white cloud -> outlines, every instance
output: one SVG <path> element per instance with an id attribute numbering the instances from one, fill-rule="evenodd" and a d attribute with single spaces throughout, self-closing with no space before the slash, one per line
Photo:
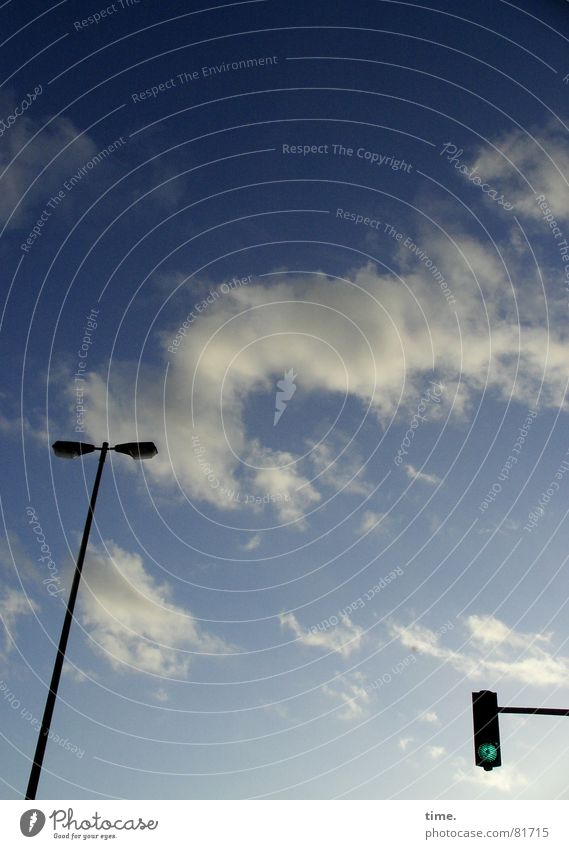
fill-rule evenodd
<path id="1" fill-rule="evenodd" d="M 445 649 L 440 644 L 440 639 L 437 633 L 423 626 L 416 624 L 405 626 L 395 623 L 390 626 L 391 635 L 399 640 L 403 646 L 416 653 L 428 655 L 435 657 L 447 656 L 452 651 Z"/>
<path id="2" fill-rule="evenodd" d="M 275 510 L 280 520 L 305 528 L 304 514 L 322 504 L 322 489 L 347 483 L 349 463 L 326 465 L 332 453 L 320 445 L 304 459 L 306 438 L 298 450 L 264 444 L 260 432 L 285 441 L 293 428 L 313 427 L 310 402 L 323 396 L 343 402 L 347 395 L 380 431 L 398 414 L 394 427 L 407 426 L 421 396 L 435 378 L 448 387 L 440 403 L 431 403 L 425 415 L 428 421 L 440 421 L 451 403 L 453 415 L 463 415 L 474 394 L 484 390 L 501 399 L 533 404 L 541 386 L 542 405 L 565 406 L 567 328 L 553 318 L 548 328 L 534 309 L 518 324 L 516 305 L 522 311 L 526 296 L 522 283 L 513 302 L 507 276 L 498 258 L 472 237 L 455 237 L 456 247 L 448 239 L 431 234 L 429 251 L 441 268 L 451 269 L 461 332 L 453 309 L 437 300 L 432 277 L 426 269 L 414 267 L 406 277 L 407 287 L 370 264 L 352 270 L 351 284 L 321 275 L 287 276 L 265 285 L 256 282 L 222 293 L 220 288 L 181 336 L 175 336 L 189 312 L 185 301 L 178 320 L 158 334 L 162 357 L 169 363 L 167 381 L 164 366 L 142 363 L 137 376 L 137 363 L 113 362 L 108 387 L 104 374 L 90 374 L 85 386 L 88 436 L 99 439 L 110 432 L 113 440 L 156 439 L 161 453 L 145 466 L 145 473 L 168 488 L 179 487 L 187 497 L 226 510 Z M 273 404 L 266 404 L 266 419 L 246 420 L 252 395 L 262 392 L 273 398 L 276 379 L 288 368 L 294 369 L 298 389 L 276 436 L 272 427 Z M 226 494 L 228 490 L 259 497 L 259 502 L 246 504 Z M 419 479 L 432 485 L 439 479 L 421 471 Z M 366 484 L 358 479 L 350 489 L 366 493 Z M 68 390 L 69 410 L 75 401 L 71 383 Z"/>
<path id="3" fill-rule="evenodd" d="M 551 635 L 536 634 L 517 632 L 492 616 L 468 616 L 464 624 L 470 635 L 468 648 L 459 652 L 442 645 L 440 637 L 436 632 L 419 625 L 404 626 L 397 624 L 391 625 L 391 634 L 407 648 L 420 654 L 432 657 L 449 664 L 462 674 L 475 679 L 485 678 L 489 680 L 509 680 L 535 686 L 562 686 L 566 684 L 569 673 L 569 658 L 557 655 L 542 648 L 541 644 L 550 642 Z"/>
<path id="4" fill-rule="evenodd" d="M 33 411 L 34 424 L 27 416 L 22 416 L 20 412 L 15 410 L 16 403 L 9 404 L 4 404 L 4 408 L 9 408 L 9 412 L 8 416 L 5 412 L 0 412 L 0 432 L 6 438 L 21 438 L 22 432 L 26 435 L 39 442 L 44 446 L 48 443 L 48 437 L 47 418 L 44 414 L 37 410 Z"/>
<path id="5" fill-rule="evenodd" d="M 347 615 L 340 616 L 340 624 L 323 631 L 316 629 L 306 631 L 301 627 L 293 613 L 280 614 L 279 620 L 282 627 L 288 627 L 295 635 L 300 644 L 307 647 L 315 647 L 330 652 L 335 652 L 346 657 L 358 649 L 361 643 L 364 632 L 362 628 L 353 624 Z"/>
<path id="6" fill-rule="evenodd" d="M 5 631 L 4 638 L 4 648 L 7 653 L 13 648 L 13 641 L 16 635 L 17 625 L 20 618 L 38 610 L 38 605 L 20 591 L 12 588 L 6 588 L 0 596 L 0 617 Z"/>
<path id="7" fill-rule="evenodd" d="M 538 634 L 533 634 L 517 632 L 498 619 L 490 615 L 472 615 L 467 618 L 466 623 L 471 635 L 472 640 L 488 647 L 508 647 L 526 649 L 530 643 L 551 643 L 552 633 Z"/>
<path id="8" fill-rule="evenodd" d="M 63 666 L 63 674 L 67 676 L 77 683 L 82 684 L 86 682 L 89 678 L 96 679 L 95 673 L 90 672 L 88 676 L 86 673 L 70 662 L 66 660 Z"/>
<path id="9" fill-rule="evenodd" d="M 494 790 L 505 793 L 510 793 L 515 790 L 523 788 L 529 785 L 529 778 L 515 766 L 511 765 L 488 771 L 477 769 L 473 769 L 467 772 L 460 769 L 454 774 L 454 781 L 461 783 L 467 783 L 472 784 L 482 790 Z"/>
<path id="10" fill-rule="evenodd" d="M 402 751 L 406 751 L 409 746 L 413 741 L 414 738 L 410 737 L 402 737 L 404 738 L 400 738 L 398 742 L 398 746 Z"/>
<path id="11" fill-rule="evenodd" d="M 162 703 L 169 701 L 169 697 L 167 692 L 162 688 L 160 688 L 154 692 L 154 696 L 156 700 Z"/>
<path id="12" fill-rule="evenodd" d="M 63 182 L 75 174 L 98 150 L 94 142 L 86 135 L 81 136 L 79 131 L 69 119 L 59 117 L 44 125 L 24 114 L 4 135 L 0 155 L 0 222 L 4 223 L 10 218 L 8 227 L 20 226 L 23 218 L 40 202 L 40 213 L 51 194 L 63 188 Z M 70 195 L 58 209 L 58 216 L 70 216 L 73 199 Z M 34 187 L 32 185 L 44 167 L 59 154 L 62 154 L 47 168 Z M 2 99 L 2 105 L 9 110 L 10 101 Z M 35 105 L 41 110 L 41 99 Z M 39 129 L 41 133 L 31 141 Z"/>
<path id="13" fill-rule="evenodd" d="M 406 464 L 404 467 L 405 472 L 410 479 L 418 480 L 431 485 L 438 485 L 442 480 L 435 474 L 429 474 L 418 470 L 410 464 Z"/>
<path id="14" fill-rule="evenodd" d="M 273 713 L 281 719 L 290 720 L 290 711 L 288 705 L 277 702 L 266 702 L 262 705 L 264 709 L 271 713 Z"/>
<path id="15" fill-rule="evenodd" d="M 435 711 L 429 711 L 431 712 L 426 712 L 420 715 L 418 719 L 423 722 L 433 724 L 438 724 L 439 720 L 438 716 Z"/>
<path id="16" fill-rule="evenodd" d="M 387 518 L 387 514 L 383 513 L 366 510 L 363 515 L 361 522 L 356 532 L 358 534 L 363 534 L 374 530 L 377 532 L 384 532 L 387 528 L 389 521 Z"/>
<path id="17" fill-rule="evenodd" d="M 427 751 L 428 751 L 428 755 L 432 760 L 437 760 L 444 755 L 446 750 L 443 746 L 438 746 L 430 746 Z"/>
<path id="18" fill-rule="evenodd" d="M 331 488 L 336 491 L 342 490 L 345 494 L 368 495 L 373 491 L 372 485 L 363 479 L 365 472 L 365 462 L 355 447 L 355 443 L 350 435 L 341 433 L 337 428 L 327 436 L 326 440 L 311 446 L 307 440 L 306 449 L 311 449 L 309 458 L 315 473 L 314 484 L 326 488 Z"/>
<path id="19" fill-rule="evenodd" d="M 22 420 L 16 417 L 11 419 L 7 417 L 0 412 L 0 431 L 5 436 L 18 436 L 21 432 Z"/>
<path id="20" fill-rule="evenodd" d="M 492 525 L 488 527 L 482 527 L 477 529 L 477 535 L 489 535 L 494 533 L 507 536 L 511 534 L 519 531 L 520 523 L 510 519 L 505 519 L 498 525 Z"/>
<path id="21" fill-rule="evenodd" d="M 240 547 L 245 551 L 250 551 L 254 550 L 258 548 L 260 544 L 262 539 L 260 534 L 255 534 L 244 544 Z"/>
<path id="22" fill-rule="evenodd" d="M 281 521 L 296 523 L 301 530 L 307 526 L 303 514 L 321 500 L 321 495 L 310 482 L 308 478 L 302 475 L 295 463 L 296 459 L 294 455 L 285 451 L 277 451 L 261 446 L 258 440 L 254 439 L 250 443 L 248 462 L 259 467 L 252 474 L 254 490 L 258 498 L 270 500 L 277 508 Z"/>
<path id="23" fill-rule="evenodd" d="M 37 578 L 38 570 L 36 565 L 27 552 L 18 536 L 11 533 L 8 537 L 0 539 L 0 568 L 8 574 L 12 576 L 16 574 L 28 577 Z M 33 543 L 37 546 L 34 535 Z"/>
<path id="24" fill-rule="evenodd" d="M 322 689 L 325 694 L 338 701 L 343 704 L 343 708 L 336 714 L 338 718 L 346 721 L 350 721 L 362 718 L 366 715 L 366 709 L 370 701 L 370 695 L 364 684 L 364 676 L 359 672 L 351 672 L 342 676 L 335 686 L 324 685 Z"/>
<path id="25" fill-rule="evenodd" d="M 536 220 L 542 220 L 542 214 L 536 202 L 533 189 L 537 195 L 545 195 L 558 220 L 569 221 L 569 186 L 567 182 L 569 171 L 569 152 L 566 141 L 566 132 L 552 123 L 533 132 L 534 140 L 524 131 L 517 129 L 508 132 L 494 141 L 500 152 L 486 145 L 476 153 L 473 164 L 488 183 L 492 182 L 504 195 L 505 200 L 515 205 L 515 214 Z"/>
<path id="26" fill-rule="evenodd" d="M 203 631 L 188 611 L 172 602 L 172 588 L 166 583 L 158 583 L 145 569 L 141 558 L 137 554 L 126 551 L 111 541 L 106 546 L 106 552 L 96 551 L 90 553 L 85 571 L 84 588 L 81 595 L 82 621 L 91 638 L 115 669 L 128 669 L 172 677 L 186 678 L 193 654 L 213 654 L 230 652 L 231 648 L 220 639 Z"/>

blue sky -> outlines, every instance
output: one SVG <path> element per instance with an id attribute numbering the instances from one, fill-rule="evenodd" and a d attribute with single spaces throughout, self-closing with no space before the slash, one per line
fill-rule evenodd
<path id="1" fill-rule="evenodd" d="M 566 799 L 566 726 L 555 718 L 502 716 L 502 767 L 489 774 L 473 766 L 471 691 L 491 688 L 503 705 L 569 706 L 566 539 L 569 490 L 567 420 L 569 266 L 568 23 L 566 2 L 482 0 L 461 15 L 452 2 L 314 2 L 305 9 L 273 0 L 209 5 L 179 2 L 18 4 L 1 5 L 5 76 L 0 87 L 0 252 L 2 281 L 0 429 L 3 441 L 0 682 L 2 793 L 18 799 L 25 788 L 96 464 L 94 455 L 64 463 L 50 452 L 55 439 L 156 441 L 159 455 L 143 464 L 111 453 L 107 462 L 40 788 L 41 798 L 239 798 Z"/>

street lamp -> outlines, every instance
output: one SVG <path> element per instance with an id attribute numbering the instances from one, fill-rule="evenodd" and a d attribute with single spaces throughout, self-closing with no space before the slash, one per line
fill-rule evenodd
<path id="1" fill-rule="evenodd" d="M 65 441 L 56 441 L 52 447 L 56 457 L 72 459 L 94 451 L 101 452 L 76 565 L 52 676 L 37 744 L 25 798 L 29 800 L 35 800 L 59 685 L 77 595 L 93 517 L 102 472 L 107 452 L 113 450 L 127 455 L 137 460 L 150 459 L 158 453 L 154 442 L 136 442 L 119 444 L 112 447 L 105 441 L 100 448 L 88 443 Z"/>

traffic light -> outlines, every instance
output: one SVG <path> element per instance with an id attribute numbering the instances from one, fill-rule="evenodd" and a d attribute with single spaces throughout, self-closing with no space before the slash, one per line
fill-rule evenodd
<path id="1" fill-rule="evenodd" d="M 472 693 L 475 759 L 476 765 L 488 770 L 501 766 L 499 719 L 497 693 L 486 690 Z"/>

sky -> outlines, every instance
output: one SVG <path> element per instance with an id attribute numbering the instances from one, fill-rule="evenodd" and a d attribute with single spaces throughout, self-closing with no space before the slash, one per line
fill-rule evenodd
<path id="1" fill-rule="evenodd" d="M 488 773 L 474 765 L 471 692 L 493 689 L 501 706 L 569 708 L 569 631 L 567 626 L 569 210 L 569 5 L 563 0 L 449 2 L 245 0 L 237 3 L 120 0 L 110 3 L 11 1 L 0 4 L 3 71 L 0 84 L 1 480 L 0 776 L 3 799 L 24 794 L 99 455 L 60 460 L 49 447 L 56 439 L 115 444 L 153 440 L 159 454 L 143 462 L 108 452 L 38 796 L 47 799 L 567 799 L 569 728 L 563 717 L 501 716 L 502 766 Z"/>

